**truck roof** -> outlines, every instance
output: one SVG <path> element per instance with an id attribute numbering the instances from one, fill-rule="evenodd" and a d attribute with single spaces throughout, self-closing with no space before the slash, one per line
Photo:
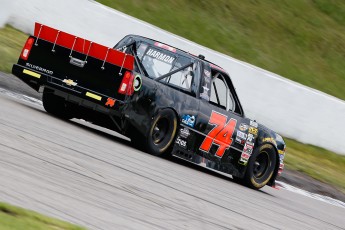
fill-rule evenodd
<path id="1" fill-rule="evenodd" d="M 171 52 L 188 56 L 192 56 L 192 57 L 204 62 L 208 63 L 212 69 L 218 70 L 223 72 L 226 73 L 227 73 L 224 69 L 216 64 L 209 61 L 210 60 L 205 59 L 205 56 L 201 54 L 197 55 L 193 54 L 178 48 L 170 45 L 153 39 L 138 35 L 132 34 L 128 34 L 130 35 L 126 35 L 122 40 L 128 37 L 132 37 L 136 40 L 143 40 L 148 43 L 167 50 Z"/>

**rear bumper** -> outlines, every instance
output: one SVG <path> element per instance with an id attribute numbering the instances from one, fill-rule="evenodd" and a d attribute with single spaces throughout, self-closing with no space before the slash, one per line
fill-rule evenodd
<path id="1" fill-rule="evenodd" d="M 68 79 L 61 79 L 36 70 L 31 69 L 18 64 L 14 64 L 12 68 L 12 73 L 17 77 L 35 90 L 39 91 L 41 87 L 46 87 L 54 90 L 56 94 L 60 96 L 73 103 L 104 113 L 117 116 L 121 116 L 121 112 L 125 104 L 125 102 L 99 93 L 89 89 L 79 86 L 78 86 L 77 82 L 74 82 Z"/>

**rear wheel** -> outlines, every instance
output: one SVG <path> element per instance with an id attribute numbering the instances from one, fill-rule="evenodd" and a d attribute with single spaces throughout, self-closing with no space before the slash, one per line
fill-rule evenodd
<path id="1" fill-rule="evenodd" d="M 54 95 L 53 91 L 49 90 L 50 89 L 45 88 L 43 92 L 42 100 L 44 109 L 49 113 L 57 117 L 68 120 L 69 119 L 73 118 L 72 112 L 71 112 L 66 103 L 65 99 L 56 95 Z"/>
<path id="2" fill-rule="evenodd" d="M 164 109 L 159 112 L 154 118 L 152 122 L 147 136 L 146 137 L 146 143 L 147 151 L 152 154 L 158 156 L 169 155 L 174 138 L 176 133 L 177 127 L 177 118 L 174 112 L 170 109 Z"/>
<path id="3" fill-rule="evenodd" d="M 266 185 L 272 177 L 273 175 L 276 164 L 276 154 L 275 150 L 272 145 L 268 144 L 264 144 L 255 150 L 248 163 L 247 169 L 245 175 L 243 179 L 244 184 L 251 188 L 259 189 Z"/>

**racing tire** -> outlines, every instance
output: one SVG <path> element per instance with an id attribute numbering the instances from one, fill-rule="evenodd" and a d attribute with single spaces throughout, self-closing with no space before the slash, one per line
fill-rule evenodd
<path id="1" fill-rule="evenodd" d="M 176 115 L 173 110 L 169 109 L 164 109 L 159 112 L 153 119 L 150 128 L 146 137 L 146 150 L 153 155 L 166 157 L 170 156 L 172 144 L 174 140 L 176 134 L 177 126 L 177 119 Z"/>
<path id="2" fill-rule="evenodd" d="M 276 163 L 276 159 L 277 157 L 276 152 L 273 146 L 269 144 L 264 144 L 255 150 L 253 154 L 250 158 L 247 167 L 245 175 L 243 179 L 243 184 L 251 188 L 255 189 L 259 189 L 265 186 L 269 182 L 273 175 L 275 169 Z"/>
<path id="3" fill-rule="evenodd" d="M 56 95 L 50 90 L 46 88 L 45 88 L 43 92 L 42 99 L 43 106 L 46 111 L 50 114 L 59 118 L 67 120 L 73 118 L 73 116 L 71 112 L 68 108 L 65 99 Z"/>

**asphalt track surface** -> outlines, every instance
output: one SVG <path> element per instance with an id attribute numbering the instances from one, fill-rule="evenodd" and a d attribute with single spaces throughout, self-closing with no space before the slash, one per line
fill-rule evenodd
<path id="1" fill-rule="evenodd" d="M 132 148 L 129 141 L 113 132 L 105 130 L 79 120 L 67 121 L 58 119 L 47 114 L 39 103 L 19 100 L 0 93 L 0 200 L 81 225 L 91 229 L 345 229 L 345 209 L 281 189 L 277 190 L 267 186 L 260 191 L 255 191 L 235 183 L 229 178 L 219 175 L 177 159 L 172 161 L 159 158 Z"/>

